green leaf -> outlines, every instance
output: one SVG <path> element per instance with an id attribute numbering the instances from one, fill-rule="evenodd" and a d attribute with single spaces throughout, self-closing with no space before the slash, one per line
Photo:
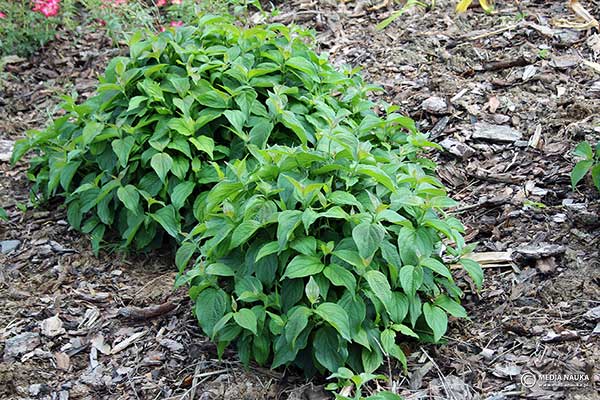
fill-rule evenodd
<path id="1" fill-rule="evenodd" d="M 153 219 L 159 223 L 168 234 L 177 239 L 179 237 L 180 227 L 179 218 L 178 214 L 173 205 L 169 205 L 160 209 L 155 213 L 150 215 Z"/>
<path id="2" fill-rule="evenodd" d="M 375 179 L 375 181 L 383 185 L 389 190 L 393 192 L 396 191 L 396 186 L 391 178 L 381 169 L 377 167 L 369 165 L 361 165 L 356 168 L 356 172 L 369 176 Z"/>
<path id="3" fill-rule="evenodd" d="M 253 311 L 247 308 L 243 308 L 234 314 L 233 317 L 236 323 L 243 328 L 248 330 L 257 336 L 257 320 L 256 316 Z"/>
<path id="4" fill-rule="evenodd" d="M 313 276 L 310 276 L 308 283 L 306 284 L 305 291 L 306 296 L 310 303 L 313 304 L 316 302 L 319 297 L 320 293 L 320 289 Z"/>
<path id="5" fill-rule="evenodd" d="M 573 190 L 579 182 L 587 173 L 591 167 L 594 161 L 588 160 L 582 160 L 577 163 L 573 169 L 571 173 L 571 183 Z"/>
<path id="6" fill-rule="evenodd" d="M 356 289 L 356 280 L 353 274 L 345 268 L 340 266 L 336 264 L 330 264 L 323 269 L 323 274 L 333 285 L 346 287 L 351 293 L 355 293 Z"/>
<path id="7" fill-rule="evenodd" d="M 184 242 L 178 249 L 176 253 L 175 259 L 175 263 L 180 272 L 183 272 L 189 261 L 197 249 L 197 244 L 190 242 Z"/>
<path id="8" fill-rule="evenodd" d="M 215 146 L 214 140 L 212 138 L 205 136 L 200 136 L 198 137 L 192 137 L 188 140 L 197 148 L 197 150 L 205 152 L 212 160 Z"/>
<path id="9" fill-rule="evenodd" d="M 135 144 L 135 136 L 128 136 L 121 139 L 116 139 L 111 142 L 112 149 L 117 156 L 120 164 L 123 169 L 127 166 L 130 154 Z"/>
<path id="10" fill-rule="evenodd" d="M 372 270 L 366 272 L 364 276 L 368 283 L 371 289 L 375 294 L 380 301 L 385 305 L 392 301 L 392 293 L 390 285 L 387 279 L 384 274 L 379 271 Z"/>
<path id="11" fill-rule="evenodd" d="M 278 222 L 277 235 L 279 246 L 279 250 L 283 250 L 286 246 L 292 235 L 294 231 L 299 225 L 301 221 L 302 215 L 302 211 L 296 210 L 286 210 L 279 213 L 278 218 Z"/>
<path id="12" fill-rule="evenodd" d="M 296 340 L 300 333 L 305 329 L 308 324 L 308 318 L 312 313 L 312 311 L 306 307 L 300 306 L 293 309 L 293 310 L 289 315 L 287 322 L 284 328 L 286 341 L 294 348 Z"/>
<path id="13" fill-rule="evenodd" d="M 225 264 L 221 263 L 213 263 L 206 267 L 206 274 L 210 275 L 221 276 L 235 276 L 235 272 L 232 268 Z"/>
<path id="14" fill-rule="evenodd" d="M 83 128 L 82 135 L 83 145 L 86 146 L 92 142 L 102 131 L 105 128 L 103 123 L 91 121 L 86 123 L 85 127 Z"/>
<path id="15" fill-rule="evenodd" d="M 291 67 L 307 74 L 312 77 L 316 75 L 315 65 L 305 58 L 296 56 L 297 57 L 292 57 L 285 62 L 285 65 Z"/>
<path id="16" fill-rule="evenodd" d="M 407 363 L 406 356 L 399 346 L 396 343 L 396 333 L 391 329 L 386 329 L 381 332 L 380 338 L 382 347 L 385 353 L 401 362 L 404 368 L 406 369 Z"/>
<path id="17" fill-rule="evenodd" d="M 344 365 L 348 354 L 347 348 L 341 346 L 338 336 L 334 330 L 325 326 L 316 331 L 313 344 L 313 355 L 318 362 L 329 371 L 335 371 Z"/>
<path id="18" fill-rule="evenodd" d="M 423 283 L 423 271 L 421 267 L 417 267 L 410 265 L 404 265 L 399 271 L 399 278 L 400 284 L 404 291 L 410 296 L 414 296 L 417 291 Z"/>
<path id="19" fill-rule="evenodd" d="M 239 136 L 242 140 L 246 141 L 250 140 L 249 139 L 248 135 L 243 132 L 243 127 L 246 120 L 246 115 L 242 111 L 238 110 L 226 110 L 223 114 L 231 124 L 233 128 L 234 133 Z"/>
<path id="20" fill-rule="evenodd" d="M 482 288 L 484 276 L 483 271 L 480 265 L 475 261 L 468 258 L 463 258 L 459 261 L 472 279 L 478 289 Z"/>
<path id="21" fill-rule="evenodd" d="M 161 181 L 165 182 L 166 175 L 171 169 L 173 165 L 173 160 L 169 154 L 165 153 L 156 153 L 151 159 L 150 163 L 152 167 L 159 177 Z"/>
<path id="22" fill-rule="evenodd" d="M 290 279 L 299 278 L 320 273 L 324 269 L 324 265 L 319 258 L 314 256 L 298 255 L 291 260 L 287 266 L 284 274 L 281 279 L 288 278 Z"/>
<path id="23" fill-rule="evenodd" d="M 420 264 L 445 277 L 452 281 L 453 279 L 452 275 L 450 271 L 444 264 L 437 260 L 432 258 L 426 258 L 421 260 Z"/>
<path id="24" fill-rule="evenodd" d="M 138 211 L 139 199 L 139 195 L 138 191 L 135 186 L 129 184 L 123 187 L 119 187 L 117 190 L 117 196 L 122 203 L 124 204 L 127 209 L 135 213 L 139 212 Z"/>
<path id="25" fill-rule="evenodd" d="M 350 325 L 348 315 L 342 307 L 334 303 L 322 303 L 316 308 L 315 313 L 332 326 L 346 341 L 351 341 Z"/>
<path id="26" fill-rule="evenodd" d="M 434 304 L 440 307 L 453 316 L 459 318 L 466 318 L 467 314 L 464 308 L 457 302 L 456 302 L 443 294 L 436 298 Z"/>
<path id="27" fill-rule="evenodd" d="M 255 220 L 249 220 L 243 222 L 235 228 L 232 234 L 230 245 L 230 249 L 235 248 L 247 242 L 247 241 L 262 225 L 261 223 Z"/>
<path id="28" fill-rule="evenodd" d="M 385 235 L 385 230 L 381 225 L 364 222 L 355 227 L 352 232 L 352 237 L 361 257 L 366 260 L 370 260 L 378 249 Z"/>
<path id="29" fill-rule="evenodd" d="M 257 262 L 263 258 L 267 256 L 277 252 L 279 248 L 279 245 L 277 241 L 274 241 L 264 244 L 258 252 L 256 256 L 255 262 Z"/>
<path id="30" fill-rule="evenodd" d="M 593 160 L 594 153 L 592 147 L 589 143 L 584 141 L 578 144 L 573 151 L 573 155 L 584 158 L 586 160 Z"/>
<path id="31" fill-rule="evenodd" d="M 600 163 L 598 163 L 592 168 L 591 172 L 592 180 L 598 191 L 600 191 Z"/>
<path id="32" fill-rule="evenodd" d="M 222 289 L 206 288 L 200 293 L 196 299 L 195 310 L 196 317 L 205 334 L 212 335 L 214 326 L 222 318 L 226 311 L 227 307 L 227 295 Z"/>
<path id="33" fill-rule="evenodd" d="M 393 322 L 399 323 L 403 321 L 408 313 L 409 303 L 406 295 L 402 293 L 396 292 L 392 292 L 392 299 L 390 303 L 384 305 L 389 315 Z"/>
<path id="34" fill-rule="evenodd" d="M 186 181 L 176 185 L 171 194 L 171 201 L 176 210 L 178 210 L 183 207 L 187 199 L 191 194 L 196 186 L 194 182 L 190 181 Z"/>
<path id="35" fill-rule="evenodd" d="M 423 304 L 423 313 L 428 326 L 432 329 L 434 337 L 434 341 L 437 343 L 447 330 L 448 319 L 446 313 L 440 308 L 434 305 L 428 303 Z"/>

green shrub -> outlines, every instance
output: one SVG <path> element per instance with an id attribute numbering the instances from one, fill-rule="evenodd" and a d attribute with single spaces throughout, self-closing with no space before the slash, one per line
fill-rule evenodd
<path id="1" fill-rule="evenodd" d="M 356 124 L 371 104 L 366 98 L 367 89 L 356 76 L 335 71 L 325 57 L 316 55 L 303 41 L 303 33 L 280 25 L 242 30 L 220 17 L 204 17 L 197 28 L 187 27 L 170 30 L 144 40 L 137 34 L 130 43 L 130 57 L 119 57 L 111 60 L 95 96 L 78 106 L 73 98 L 67 98 L 63 106 L 67 113 L 45 131 L 29 133 L 27 138 L 18 142 L 13 157 L 13 163 L 31 148 L 40 150 L 40 156 L 32 160 L 31 177 L 35 182 L 34 190 L 45 198 L 57 195 L 65 196 L 71 225 L 91 235 L 95 250 L 109 231 L 116 232 L 124 248 L 133 243 L 138 250 L 162 244 L 163 231 L 176 238 L 196 220 L 202 207 L 202 193 L 220 180 L 219 163 L 248 156 L 248 144 L 262 148 L 270 143 L 307 144 L 315 143 L 315 132 L 328 124 L 327 119 L 344 119 L 344 124 Z M 321 117 L 315 116 L 317 107 L 329 107 L 335 115 Z"/>
<path id="2" fill-rule="evenodd" d="M 65 196 L 68 220 L 74 227 L 91 234 L 93 247 L 97 251 L 103 241 L 118 241 L 123 248 L 145 249 L 164 244 L 169 235 L 181 244 L 175 260 L 180 272 L 176 285 L 189 284 L 200 326 L 218 345 L 219 354 L 234 341 L 242 361 L 276 366 L 296 364 L 307 373 L 331 371 L 346 366 L 359 373 L 375 371 L 388 355 L 407 365 L 397 339 L 439 342 L 447 328 L 448 315 L 466 317 L 460 302 L 462 292 L 446 264 L 459 261 L 478 287 L 483 275 L 477 263 L 461 257 L 473 247 L 464 245 L 461 222 L 444 214 L 443 209 L 455 205 L 433 173 L 436 164 L 418 155 L 426 147 L 438 147 L 418 132 L 412 120 L 395 112 L 397 107 L 382 104 L 378 114 L 366 94 L 371 90 L 354 72 L 334 70 L 324 55 L 318 55 L 304 42 L 309 38 L 301 31 L 277 25 L 242 30 L 224 18 L 207 16 L 201 19 L 198 28 L 176 28 L 143 40 L 140 34 L 131 38 L 130 57 L 113 59 L 100 83 L 97 95 L 82 104 L 66 97 L 65 114 L 44 132 L 33 132 L 14 146 L 13 163 L 30 150 L 37 151 L 30 168 L 34 196 Z"/>
<path id="3" fill-rule="evenodd" d="M 571 183 L 573 190 L 581 180 L 590 172 L 593 183 L 600 192 L 600 142 L 597 143 L 594 150 L 590 144 L 584 141 L 578 144 L 572 153 L 581 159 L 576 164 L 571 173 Z"/>
<path id="4" fill-rule="evenodd" d="M 447 313 L 457 317 L 467 317 L 460 303 L 461 291 L 444 261 L 445 256 L 457 261 L 465 250 L 460 222 L 454 218 L 440 216 L 438 210 L 455 205 L 446 195 L 442 184 L 430 172 L 431 162 L 417 158 L 418 148 L 434 145 L 416 132 L 402 133 L 397 123 L 404 124 L 404 117 L 392 114 L 378 123 L 360 126 L 355 131 L 340 125 L 317 134 L 314 148 L 281 146 L 252 150 L 252 158 L 229 163 L 222 180 L 211 189 L 204 200 L 201 219 L 177 253 L 176 262 L 182 272 L 197 249 L 199 256 L 188 271 L 180 276 L 178 284 L 191 283 L 190 296 L 196 301 L 195 312 L 203 331 L 217 343 L 220 353 L 232 341 L 236 342 L 241 360 L 246 363 L 252 360 L 273 367 L 295 364 L 307 373 L 334 371 L 345 365 L 355 371 L 373 372 L 382 364 L 384 355 L 395 357 L 406 366 L 406 359 L 396 342 L 397 336 L 438 343 L 447 328 Z M 479 265 L 470 259 L 459 261 L 479 287 L 484 279 Z M 376 147 L 358 137 L 385 131 L 393 140 Z"/>

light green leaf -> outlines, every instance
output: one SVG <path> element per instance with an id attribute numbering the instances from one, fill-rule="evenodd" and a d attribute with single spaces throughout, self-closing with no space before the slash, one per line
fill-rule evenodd
<path id="1" fill-rule="evenodd" d="M 179 216 L 173 205 L 169 205 L 160 209 L 155 213 L 149 215 L 159 223 L 168 234 L 175 238 L 178 238 L 180 230 Z"/>
<path id="2" fill-rule="evenodd" d="M 364 222 L 355 227 L 352 232 L 352 237 L 361 257 L 366 260 L 370 260 L 378 249 L 385 235 L 385 230 L 381 225 Z"/>
<path id="3" fill-rule="evenodd" d="M 189 140 L 198 150 L 207 153 L 212 160 L 213 154 L 215 146 L 214 141 L 212 138 L 205 136 L 201 136 L 197 137 L 191 137 Z"/>
<path id="4" fill-rule="evenodd" d="M 423 282 L 423 271 L 421 267 L 417 267 L 410 265 L 404 265 L 399 271 L 399 278 L 400 284 L 403 289 L 409 296 L 413 296 L 421 286 Z"/>
<path id="5" fill-rule="evenodd" d="M 247 308 L 243 308 L 234 314 L 233 317 L 236 323 L 241 327 L 250 331 L 255 335 L 257 335 L 257 320 L 256 316 L 253 311 Z"/>
<path id="6" fill-rule="evenodd" d="M 571 173 L 571 183 L 573 190 L 579 182 L 587 173 L 592 166 L 593 162 L 589 160 L 582 160 L 577 163 L 573 169 Z"/>
<path id="7" fill-rule="evenodd" d="M 227 307 L 227 295 L 222 289 L 206 288 L 200 293 L 196 299 L 195 310 L 196 317 L 205 334 L 212 335 L 214 326 L 224 315 Z"/>
<path id="8" fill-rule="evenodd" d="M 121 139 L 116 139 L 112 141 L 111 145 L 114 152 L 117 156 L 120 164 L 122 168 L 126 167 L 128 162 L 129 156 L 133 147 L 135 143 L 135 137 L 131 136 L 126 137 Z"/>
<path id="9" fill-rule="evenodd" d="M 379 271 L 373 270 L 366 272 L 364 276 L 368 283 L 371 289 L 377 297 L 384 305 L 389 303 L 392 299 L 392 293 L 390 285 L 385 275 Z"/>
<path id="10" fill-rule="evenodd" d="M 261 223 L 255 220 L 248 220 L 243 222 L 235 228 L 232 234 L 230 246 L 230 250 L 231 249 L 235 248 L 245 243 L 262 225 Z"/>
<path id="11" fill-rule="evenodd" d="M 475 261 L 468 258 L 461 258 L 460 262 L 469 275 L 473 280 L 478 289 L 482 288 L 484 276 L 483 271 L 480 265 Z"/>
<path id="12" fill-rule="evenodd" d="M 175 263 L 179 271 L 183 272 L 189 261 L 193 255 L 196 251 L 197 245 L 191 242 L 184 242 L 178 249 L 176 253 L 175 259 Z"/>
<path id="13" fill-rule="evenodd" d="M 354 276 L 351 272 L 344 268 L 336 264 L 330 264 L 324 268 L 323 273 L 324 275 L 333 285 L 346 287 L 352 294 L 356 292 L 356 280 Z"/>
<path id="14" fill-rule="evenodd" d="M 444 264 L 437 260 L 432 258 L 426 258 L 421 260 L 420 264 L 425 267 L 426 267 L 439 274 L 451 280 L 453 279 L 452 275 L 449 269 Z"/>
<path id="15" fill-rule="evenodd" d="M 299 278 L 320 273 L 323 269 L 325 267 L 319 258 L 314 256 L 298 255 L 287 265 L 284 275 L 281 279 L 288 278 L 290 279 Z"/>
<path id="16" fill-rule="evenodd" d="M 101 133 L 104 128 L 104 124 L 99 122 L 90 121 L 86 123 L 85 127 L 83 128 L 82 135 L 83 145 L 85 146 L 91 143 L 95 138 L 97 136 Z"/>
<path id="17" fill-rule="evenodd" d="M 126 208 L 135 213 L 137 213 L 138 209 L 139 201 L 139 195 L 138 191 L 135 186 L 129 184 L 124 187 L 119 187 L 117 191 L 117 196 L 121 202 L 125 205 Z"/>
<path id="18" fill-rule="evenodd" d="M 187 199 L 193 191 L 195 187 L 195 183 L 191 181 L 186 181 L 176 185 L 171 194 L 171 201 L 176 210 L 179 210 L 185 203 Z"/>
<path id="19" fill-rule="evenodd" d="M 337 304 L 333 303 L 321 303 L 314 312 L 318 315 L 340 333 L 341 336 L 348 341 L 351 341 L 350 326 L 348 315 L 344 309 Z"/>
<path id="20" fill-rule="evenodd" d="M 151 166 L 157 174 L 161 180 L 161 181 L 165 182 L 166 175 L 171 169 L 173 165 L 173 160 L 169 154 L 165 153 L 156 153 L 152 158 L 150 162 Z"/>
<path id="21" fill-rule="evenodd" d="M 434 305 L 427 303 L 423 304 L 423 313 L 428 326 L 432 329 L 434 337 L 434 341 L 437 342 L 444 334 L 447 330 L 448 319 L 446 313 L 440 308 Z"/>
<path id="22" fill-rule="evenodd" d="M 459 318 L 466 318 L 467 316 L 466 310 L 457 302 L 451 299 L 443 294 L 437 297 L 434 304 L 440 307 L 453 316 Z"/>

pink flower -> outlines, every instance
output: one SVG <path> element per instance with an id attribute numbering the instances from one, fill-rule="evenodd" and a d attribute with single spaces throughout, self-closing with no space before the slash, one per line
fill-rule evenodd
<path id="1" fill-rule="evenodd" d="M 171 27 L 180 27 L 184 25 L 183 21 L 171 21 L 170 24 Z"/>
<path id="2" fill-rule="evenodd" d="M 2 12 L 0 12 L 0 19 L 2 19 L 6 18 L 6 14 L 5 14 Z"/>
<path id="3" fill-rule="evenodd" d="M 167 0 L 157 0 L 156 3 L 157 6 L 160 7 L 164 6 L 166 4 Z"/>
<path id="4" fill-rule="evenodd" d="M 35 12 L 41 12 L 44 16 L 49 17 L 57 15 L 60 8 L 60 0 L 33 0 L 34 6 L 32 10 Z"/>

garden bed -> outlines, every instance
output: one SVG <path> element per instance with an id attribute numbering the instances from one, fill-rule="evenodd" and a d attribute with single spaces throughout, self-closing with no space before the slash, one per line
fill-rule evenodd
<path id="1" fill-rule="evenodd" d="M 498 13 L 490 17 L 475 9 L 457 18 L 446 1 L 426 13 L 410 11 L 381 32 L 374 27 L 391 12 L 361 2 L 284 2 L 274 21 L 295 22 L 317 30 L 318 45 L 336 62 L 362 67 L 367 79 L 384 86 L 383 98 L 397 104 L 450 153 L 438 154 L 439 175 L 460 205 L 455 213 L 466 224 L 468 240 L 480 242 L 476 252 L 486 254 L 486 282 L 480 295 L 469 295 L 464 304 L 472 320 L 462 324 L 451 323 L 446 345 L 408 348 L 410 376 L 405 377 L 394 367 L 390 387 L 406 398 L 595 398 L 598 386 L 598 312 L 590 311 L 600 305 L 600 200 L 589 182 L 573 193 L 568 177 L 574 163 L 569 151 L 583 138 L 596 143 L 600 136 L 600 74 L 580 60 L 599 61 L 598 33 L 551 27 L 550 18 L 567 18 L 570 12 L 562 2 L 521 2 L 519 10 L 511 3 L 498 3 Z M 58 204 L 22 212 L 18 204 L 27 204 L 28 186 L 24 163 L 13 168 L 0 161 L 0 203 L 11 215 L 8 223 L 0 222 L 0 239 L 19 247 L 0 256 L 0 321 L 4 359 L 0 366 L 0 398 L 181 398 L 212 399 L 325 398 L 318 379 L 310 385 L 295 371 L 244 370 L 232 352 L 218 362 L 215 346 L 202 336 L 184 290 L 172 291 L 175 274 L 171 253 L 132 257 L 103 253 L 95 258 L 86 239 L 68 228 L 65 212 L 57 211 Z M 56 108 L 56 95 L 76 89 L 84 97 L 93 91 L 96 77 L 119 51 L 100 33 L 84 26 L 78 36 L 65 32 L 28 60 L 12 59 L 4 68 L 0 93 L 0 140 L 17 140 L 24 130 L 43 127 Z M 528 372 L 547 374 L 587 374 L 594 383 L 577 388 L 524 388 L 520 378 Z M 167 313 L 153 317 L 130 307 L 158 306 Z M 599 3 L 586 3 L 592 15 L 600 15 Z"/>

